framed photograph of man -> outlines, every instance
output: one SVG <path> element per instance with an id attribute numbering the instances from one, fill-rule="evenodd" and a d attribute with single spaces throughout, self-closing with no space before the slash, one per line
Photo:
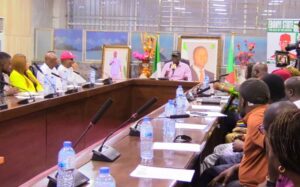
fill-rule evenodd
<path id="1" fill-rule="evenodd" d="M 181 52 L 181 58 L 188 61 L 191 68 L 192 76 L 192 80 L 202 82 L 206 80 L 212 81 L 218 77 L 220 73 L 220 69 L 222 58 L 222 42 L 221 37 L 217 36 L 209 36 L 205 37 L 199 36 L 180 36 L 178 44 L 178 48 Z"/>
<path id="2" fill-rule="evenodd" d="M 117 80 L 129 78 L 130 72 L 130 57 L 131 51 L 129 46 L 125 45 L 105 45 L 103 46 L 102 57 L 102 78 L 107 78 L 109 77 L 113 79 L 113 80 Z"/>

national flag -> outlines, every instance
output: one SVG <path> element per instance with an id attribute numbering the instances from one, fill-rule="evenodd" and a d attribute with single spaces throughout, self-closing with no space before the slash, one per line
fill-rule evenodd
<path id="1" fill-rule="evenodd" d="M 225 78 L 227 82 L 231 83 L 232 84 L 236 83 L 237 80 L 236 75 L 235 68 L 234 64 L 235 66 L 234 57 L 234 34 L 232 34 L 231 39 L 230 45 L 228 53 L 227 64 L 227 73 L 229 73 L 229 75 Z"/>

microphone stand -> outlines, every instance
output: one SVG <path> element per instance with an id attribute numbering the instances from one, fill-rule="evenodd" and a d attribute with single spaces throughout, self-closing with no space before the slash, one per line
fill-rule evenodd
<path id="1" fill-rule="evenodd" d="M 74 89 L 70 89 L 66 91 L 65 92 L 66 96 L 68 94 L 77 93 L 78 91 L 78 90 L 72 82 L 73 88 Z M 62 80 L 67 81 L 68 84 L 69 81 L 67 79 L 63 78 L 59 75 L 55 73 L 52 72 L 51 74 L 61 79 Z"/>
<path id="2" fill-rule="evenodd" d="M 109 98 L 102 106 L 97 112 L 87 127 L 76 141 L 73 147 L 75 148 L 79 143 L 82 139 L 87 133 L 99 120 L 104 114 L 111 105 L 114 102 Z M 74 175 L 75 187 L 81 186 L 89 181 L 90 179 L 80 172 L 78 170 L 74 169 L 73 174 Z M 56 187 L 57 185 L 57 173 L 55 177 L 56 178 L 54 178 L 50 176 L 46 177 L 49 179 L 48 187 Z"/>
<path id="3" fill-rule="evenodd" d="M 33 63 L 33 64 L 38 71 L 43 75 L 44 75 L 44 79 L 45 77 L 48 83 L 49 83 L 52 88 L 54 92 L 55 93 L 51 93 L 44 96 L 45 99 L 53 98 L 57 96 L 59 96 L 59 95 L 56 90 L 56 89 L 52 83 L 49 79 L 46 73 L 45 75 L 44 73 L 36 63 Z"/>
<path id="4" fill-rule="evenodd" d="M 123 122 L 117 129 L 113 131 L 108 135 L 106 137 L 98 150 L 93 150 L 93 155 L 92 160 L 97 161 L 112 162 L 116 160 L 116 159 L 120 157 L 120 153 L 115 149 L 110 146 L 106 146 L 105 144 L 108 139 L 116 132 L 124 127 L 129 123 L 137 118 L 139 114 L 143 113 L 146 110 L 154 104 L 157 100 L 158 99 L 154 97 L 149 100 L 133 114 L 130 117 L 130 118 Z"/>

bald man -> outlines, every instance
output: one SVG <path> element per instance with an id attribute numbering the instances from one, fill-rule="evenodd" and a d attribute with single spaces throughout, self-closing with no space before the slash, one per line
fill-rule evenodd
<path id="1" fill-rule="evenodd" d="M 266 64 L 260 62 L 256 63 L 253 67 L 252 72 L 252 76 L 253 78 L 257 78 L 261 79 L 263 77 L 268 74 L 268 68 L 267 64 Z"/>
<path id="2" fill-rule="evenodd" d="M 38 71 L 37 73 L 37 77 L 39 81 L 43 86 L 44 88 L 44 83 L 46 80 L 48 84 L 52 84 L 53 86 L 55 83 L 56 90 L 62 90 L 62 84 L 61 79 L 51 74 L 53 73 L 58 74 L 58 70 L 56 68 L 58 64 L 58 60 L 56 55 L 55 52 L 51 51 L 50 51 L 46 53 L 44 58 L 45 60 L 44 64 L 40 66 L 41 71 L 42 69 L 43 75 L 42 73 Z M 44 77 L 47 76 L 47 78 Z"/>
<path id="3" fill-rule="evenodd" d="M 294 102 L 295 105 L 299 108 L 300 108 L 300 78 L 299 76 L 295 76 L 290 78 L 285 81 L 285 89 L 286 95 L 290 101 Z"/>
<path id="4" fill-rule="evenodd" d="M 211 72 L 206 69 L 205 66 L 207 64 L 208 60 L 208 52 L 206 48 L 202 46 L 199 46 L 195 48 L 193 52 L 193 57 L 194 63 L 192 67 L 192 75 L 193 81 L 197 81 L 202 82 L 206 79 L 205 78 L 210 80 L 211 82 L 214 78 L 214 73 Z"/>

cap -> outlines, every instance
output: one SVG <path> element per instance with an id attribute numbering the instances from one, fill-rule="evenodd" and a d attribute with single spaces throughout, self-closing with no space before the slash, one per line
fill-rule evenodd
<path id="1" fill-rule="evenodd" d="M 62 60 L 73 59 L 76 57 L 69 51 L 63 51 L 61 54 L 60 59 Z"/>
<path id="2" fill-rule="evenodd" d="M 180 57 L 181 55 L 182 54 L 178 51 L 173 51 L 172 53 L 172 57 Z"/>
<path id="3" fill-rule="evenodd" d="M 282 69 L 277 69 L 272 72 L 272 74 L 274 74 L 280 76 L 284 81 L 293 76 L 291 74 L 286 68 L 280 68 Z"/>
<path id="4" fill-rule="evenodd" d="M 66 147 L 72 147 L 72 142 L 70 141 L 64 141 L 63 146 Z"/>
<path id="5" fill-rule="evenodd" d="M 270 98 L 270 92 L 268 87 L 266 83 L 261 80 L 255 78 L 251 78 L 242 83 L 242 84 L 239 89 L 240 95 L 244 100 L 253 104 L 267 104 Z"/>
<path id="6" fill-rule="evenodd" d="M 99 174 L 109 174 L 110 172 L 110 168 L 108 167 L 101 167 L 99 170 Z"/>
<path id="7" fill-rule="evenodd" d="M 280 35 L 280 41 L 291 41 L 291 36 L 288 34 L 284 34 Z"/>

